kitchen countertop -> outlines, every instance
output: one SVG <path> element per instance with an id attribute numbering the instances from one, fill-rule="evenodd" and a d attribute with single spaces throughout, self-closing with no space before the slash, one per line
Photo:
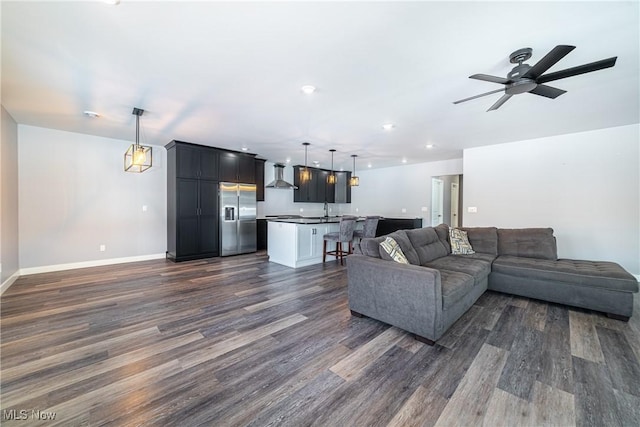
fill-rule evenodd
<path id="1" fill-rule="evenodd" d="M 341 218 L 342 217 L 303 217 L 301 218 L 265 218 L 269 221 L 274 222 L 280 222 L 298 224 L 310 224 L 333 223 L 339 223 Z M 358 221 L 363 221 L 365 218 L 358 218 Z"/>

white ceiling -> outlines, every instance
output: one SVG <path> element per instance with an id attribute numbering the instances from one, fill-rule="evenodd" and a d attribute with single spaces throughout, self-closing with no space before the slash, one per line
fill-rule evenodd
<path id="1" fill-rule="evenodd" d="M 237 150 L 244 147 L 271 161 L 305 162 L 302 141 L 310 141 L 309 161 L 318 160 L 324 168 L 329 166 L 329 149 L 336 148 L 335 166 L 351 169 L 351 154 L 358 154 L 358 168 L 401 165 L 402 159 L 415 163 L 461 157 L 463 148 L 639 123 L 639 2 L 277 2 L 137 2 L 122 0 L 116 7 L 100 2 L 2 2 L 2 104 L 18 123 L 133 141 L 135 136 L 134 106 L 147 110 L 141 119 L 144 143 L 163 146 L 173 139 Z M 508 62 L 509 53 L 523 47 L 533 47 L 532 65 L 558 44 L 570 44 L 578 47 L 548 71 L 555 71 L 618 55 L 616 67 L 553 82 L 553 86 L 569 91 L 554 100 L 526 93 L 513 97 L 497 111 L 485 112 L 502 95 L 498 93 L 454 106 L 453 101 L 497 89 L 499 85 L 467 78 L 476 72 L 505 77 L 513 65 Z M 310 97 L 299 90 L 305 83 L 318 87 Z M 102 114 L 97 120 L 83 116 L 85 109 Z M 387 121 L 397 126 L 389 132 L 381 128 Z"/>

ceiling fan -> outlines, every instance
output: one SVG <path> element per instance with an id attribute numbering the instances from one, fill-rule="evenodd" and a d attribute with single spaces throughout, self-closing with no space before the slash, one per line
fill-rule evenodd
<path id="1" fill-rule="evenodd" d="M 543 74 L 573 50 L 576 46 L 564 45 L 558 45 L 533 66 L 524 63 L 532 56 L 532 48 L 522 48 L 510 54 L 510 63 L 518 64 L 508 73 L 507 78 L 483 74 L 473 74 L 469 78 L 502 84 L 506 87 L 453 102 L 457 104 L 484 96 L 504 91 L 504 95 L 486 111 L 496 110 L 514 95 L 527 92 L 548 98 L 555 99 L 567 91 L 543 84 L 553 81 L 599 70 L 615 66 L 617 56 L 551 73 Z"/>

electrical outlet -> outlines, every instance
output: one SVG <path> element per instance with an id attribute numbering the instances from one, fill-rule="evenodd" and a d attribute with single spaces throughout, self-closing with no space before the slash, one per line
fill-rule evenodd
<path id="1" fill-rule="evenodd" d="M 304 212 L 304 210 L 305 209 L 301 208 L 300 207 L 299 212 L 303 213 L 301 212 Z"/>
<path id="2" fill-rule="evenodd" d="M 406 213 L 407 211 L 407 209 L 406 208 L 402 208 L 401 211 L 402 213 Z"/>
<path id="3" fill-rule="evenodd" d="M 477 213 L 477 207 L 468 207 L 468 213 Z"/>
<path id="4" fill-rule="evenodd" d="M 106 250 L 106 245 L 102 244 L 99 247 L 100 252 L 105 252 Z"/>
<path id="5" fill-rule="evenodd" d="M 423 206 L 422 208 L 421 206 L 421 211 L 424 212 L 428 212 L 428 207 Z"/>
<path id="6" fill-rule="evenodd" d="M 142 211 L 145 212 L 146 212 L 148 208 L 147 209 L 147 205 L 143 205 L 142 207 Z"/>

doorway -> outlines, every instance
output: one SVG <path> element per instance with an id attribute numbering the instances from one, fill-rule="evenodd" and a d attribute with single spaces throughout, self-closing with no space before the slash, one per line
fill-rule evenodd
<path id="1" fill-rule="evenodd" d="M 436 177 L 432 177 L 432 191 L 431 224 L 432 226 L 436 226 L 442 223 L 443 218 L 444 204 L 444 181 L 441 179 Z"/>
<path id="2" fill-rule="evenodd" d="M 435 176 L 431 177 L 432 181 L 431 204 L 431 226 L 435 226 L 444 223 L 453 227 L 459 227 L 463 225 L 463 221 L 461 209 L 462 203 L 462 175 L 443 175 L 441 176 Z"/>

